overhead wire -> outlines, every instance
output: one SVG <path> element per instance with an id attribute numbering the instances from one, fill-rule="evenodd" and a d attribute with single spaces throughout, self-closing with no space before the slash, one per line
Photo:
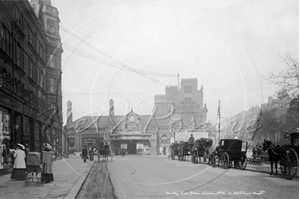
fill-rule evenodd
<path id="1" fill-rule="evenodd" d="M 152 72 L 132 68 L 111 56 L 98 49 L 98 48 L 91 44 L 87 42 L 83 39 L 78 36 L 64 27 L 60 25 L 61 30 L 65 31 L 67 34 L 73 37 L 83 43 L 87 46 L 99 53 L 110 60 L 122 66 L 122 69 L 127 69 L 125 70 L 140 74 L 141 75 L 153 76 L 164 77 L 177 77 L 177 74 L 171 74 Z M 111 64 L 110 66 L 112 66 Z"/>

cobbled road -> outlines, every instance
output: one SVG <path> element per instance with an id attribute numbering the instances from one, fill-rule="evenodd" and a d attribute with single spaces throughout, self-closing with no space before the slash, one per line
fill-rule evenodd
<path id="1" fill-rule="evenodd" d="M 113 161 L 107 162 L 109 172 L 116 196 L 120 199 L 127 198 L 188 198 L 277 198 L 299 198 L 299 179 L 287 180 L 279 176 L 271 176 L 267 173 L 248 171 L 248 170 L 213 168 L 205 164 L 193 164 L 188 160 L 184 162 L 180 162 L 177 160 L 171 160 L 165 157 L 140 156 L 134 155 L 130 155 L 123 157 L 115 155 Z"/>

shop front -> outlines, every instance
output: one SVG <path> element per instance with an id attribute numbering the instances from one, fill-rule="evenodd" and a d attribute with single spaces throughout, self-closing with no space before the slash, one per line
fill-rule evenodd
<path id="1" fill-rule="evenodd" d="M 11 113 L 6 109 L 0 107 L 0 134 L 1 138 L 0 147 L 0 169 L 7 169 L 12 167 L 12 159 L 10 151 L 11 135 L 11 127 L 10 123 L 11 117 Z"/>
<path id="2" fill-rule="evenodd" d="M 60 135 L 60 126 L 56 121 L 49 125 L 49 117 L 46 115 L 40 115 L 37 110 L 4 93 L 0 91 L 1 98 L 0 99 L 0 175 L 8 173 L 12 171 L 13 155 L 13 151 L 15 148 L 17 143 L 23 144 L 26 148 L 26 150 L 40 152 L 42 149 L 42 143 L 46 142 L 52 145 L 56 156 L 60 155 L 59 154 L 59 146 L 58 146 L 61 141 Z"/>

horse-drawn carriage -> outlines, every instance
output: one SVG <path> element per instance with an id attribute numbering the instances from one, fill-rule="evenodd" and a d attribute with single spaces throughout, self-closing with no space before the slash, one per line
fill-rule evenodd
<path id="1" fill-rule="evenodd" d="M 170 155 L 172 160 L 176 159 L 175 158 L 176 155 L 178 158 L 179 149 L 178 151 L 179 145 L 179 143 L 175 142 L 176 143 L 172 143 L 170 146 Z"/>
<path id="2" fill-rule="evenodd" d="M 199 162 L 201 162 L 201 157 L 203 157 L 205 163 L 208 157 L 209 153 L 209 149 L 212 145 L 213 142 L 212 139 L 206 138 L 200 138 L 195 141 L 192 148 L 191 153 L 192 159 L 191 157 L 191 162 L 195 164 Z"/>
<path id="3" fill-rule="evenodd" d="M 178 151 L 178 160 L 180 161 L 184 161 L 188 155 L 189 156 L 191 153 L 191 151 L 194 144 L 193 142 L 185 142 L 181 141 L 179 144 Z"/>
<path id="4" fill-rule="evenodd" d="M 98 158 L 99 156 L 98 160 L 100 159 L 101 162 L 101 158 L 102 156 L 102 161 L 108 161 L 108 160 L 110 156 L 111 161 L 113 161 L 113 155 L 109 146 L 107 145 L 105 145 L 104 148 L 100 149 L 98 153 Z"/>
<path id="5" fill-rule="evenodd" d="M 241 140 L 235 139 L 221 139 L 219 143 L 219 145 L 214 152 L 210 155 L 210 159 L 212 167 L 220 166 L 221 167 L 225 169 L 232 167 L 233 163 L 235 168 L 245 169 L 247 164 L 247 159 L 246 155 L 248 144 L 248 143 Z"/>
<path id="6" fill-rule="evenodd" d="M 288 135 L 290 136 L 286 139 L 290 138 L 290 143 L 280 146 L 279 145 L 275 146 L 271 141 L 265 140 L 264 139 L 263 147 L 263 151 L 267 150 L 271 166 L 271 176 L 273 173 L 273 163 L 275 163 L 276 175 L 277 173 L 277 162 L 280 161 L 280 168 L 281 172 L 286 179 L 292 179 L 297 175 L 299 166 L 299 132 L 295 132 Z"/>

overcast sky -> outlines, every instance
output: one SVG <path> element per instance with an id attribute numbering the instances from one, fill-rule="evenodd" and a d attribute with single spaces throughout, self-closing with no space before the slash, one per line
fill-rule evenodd
<path id="1" fill-rule="evenodd" d="M 221 111 L 222 117 L 229 117 L 249 108 L 266 102 L 268 97 L 274 95 L 276 87 L 267 83 L 266 78 L 270 72 L 282 70 L 285 66 L 281 58 L 288 54 L 295 58 L 299 56 L 299 0 L 207 0 L 144 0 L 52 0 L 52 5 L 58 8 L 60 19 L 60 33 L 64 49 L 62 67 L 63 108 L 66 109 L 66 104 L 69 99 L 73 104 L 73 121 L 85 115 L 91 115 L 108 114 L 108 105 L 109 99 L 113 99 L 115 103 L 115 114 L 124 115 L 132 109 L 138 114 L 151 114 L 155 94 L 164 94 L 166 86 L 177 85 L 177 73 L 181 78 L 197 78 L 199 89 L 203 84 L 204 92 L 204 101 L 207 105 L 208 111 L 208 120 L 214 123 L 217 119 L 218 100 L 221 100 Z"/>

